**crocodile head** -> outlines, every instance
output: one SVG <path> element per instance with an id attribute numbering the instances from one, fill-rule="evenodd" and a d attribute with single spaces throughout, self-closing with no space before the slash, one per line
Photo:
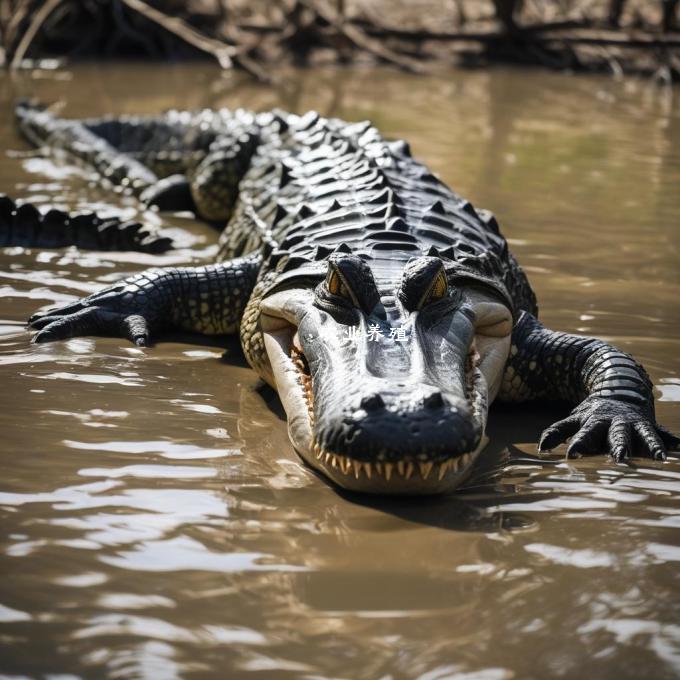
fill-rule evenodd
<path id="1" fill-rule="evenodd" d="M 343 488 L 365 492 L 407 494 L 442 493 L 462 484 L 483 444 L 488 405 L 498 390 L 510 345 L 513 313 L 492 287 L 473 281 L 453 283 L 440 258 L 422 257 L 409 260 L 368 258 L 336 253 L 328 258 L 326 279 L 314 287 L 298 286 L 272 293 L 262 300 L 260 320 L 271 374 L 268 379 L 276 386 L 287 414 L 290 437 L 298 453 L 312 467 Z"/>

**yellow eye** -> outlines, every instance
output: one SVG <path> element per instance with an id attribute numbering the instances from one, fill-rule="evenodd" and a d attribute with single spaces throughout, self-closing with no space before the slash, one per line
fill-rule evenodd
<path id="1" fill-rule="evenodd" d="M 328 289 L 331 294 L 351 299 L 351 296 L 348 289 L 337 272 L 337 271 L 331 269 L 327 282 Z"/>
<path id="2" fill-rule="evenodd" d="M 426 304 L 442 299 L 448 294 L 448 281 L 445 272 L 442 268 L 435 278 L 430 288 L 423 298 L 421 305 L 421 307 Z"/>

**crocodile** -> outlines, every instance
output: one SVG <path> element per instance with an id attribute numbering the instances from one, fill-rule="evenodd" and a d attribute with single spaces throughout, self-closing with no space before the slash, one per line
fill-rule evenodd
<path id="1" fill-rule="evenodd" d="M 36 103 L 20 102 L 15 109 L 19 129 L 30 142 L 93 168 L 104 182 L 163 210 L 193 210 L 198 217 L 221 228 L 217 258 L 204 266 L 155 268 L 138 273 L 71 304 L 34 314 L 29 321 L 38 343 L 82 335 L 119 336 L 145 347 L 169 328 L 209 334 L 239 334 L 244 355 L 255 372 L 279 393 L 293 447 L 308 466 L 345 490 L 387 494 L 432 494 L 452 491 L 463 485 L 488 439 L 485 432 L 490 402 L 570 401 L 572 413 L 544 430 L 537 447 L 544 452 L 568 441 L 567 455 L 609 454 L 619 462 L 638 455 L 662 461 L 680 440 L 656 422 L 652 380 L 633 357 L 601 340 L 547 329 L 539 322 L 535 295 L 490 212 L 474 208 L 413 157 L 406 141 L 387 141 L 370 122 L 347 122 L 313 113 L 297 115 L 276 110 L 258 113 L 242 110 L 170 111 L 151 117 L 122 116 L 75 120 L 60 118 Z M 47 215 L 5 197 L 0 203 L 0 243 L 17 245 L 37 239 L 93 248 L 119 245 L 160 251 L 172 245 L 123 222 L 50 210 Z M 26 215 L 33 221 L 29 237 L 24 234 Z"/>

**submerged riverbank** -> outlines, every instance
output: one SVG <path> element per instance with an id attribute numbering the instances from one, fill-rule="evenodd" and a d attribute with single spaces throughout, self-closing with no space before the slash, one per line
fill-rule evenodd
<path id="1" fill-rule="evenodd" d="M 227 3 L 198 0 L 190 3 L 147 0 L 101 0 L 95 4 L 69 0 L 28 0 L 20 3 L 0 3 L 0 62 L 15 68 L 29 67 L 46 58 L 82 59 L 131 58 L 174 61 L 203 57 L 213 60 L 226 70 L 237 69 L 264 83 L 276 80 L 280 65 L 317 66 L 336 64 L 387 64 L 407 72 L 420 73 L 454 65 L 479 68 L 495 64 L 524 64 L 560 71 L 603 72 L 619 77 L 626 74 L 647 76 L 662 84 L 677 80 L 680 73 L 680 23 L 677 0 L 612 0 L 529 3 L 518 0 L 425 0 L 411 1 L 297 0 L 238 0 Z"/>

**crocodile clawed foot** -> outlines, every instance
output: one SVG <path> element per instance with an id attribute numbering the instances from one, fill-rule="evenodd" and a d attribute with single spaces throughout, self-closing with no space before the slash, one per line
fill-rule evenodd
<path id="1" fill-rule="evenodd" d="M 115 284 L 97 293 L 65 306 L 32 315 L 28 322 L 29 326 L 38 331 L 32 340 L 35 344 L 87 335 L 119 337 L 127 338 L 138 346 L 149 346 L 152 331 L 159 325 L 157 321 L 162 308 L 154 310 L 153 295 L 146 291 L 154 289 L 150 282 L 136 275 L 125 282 Z M 133 283 L 131 287 L 125 285 L 129 282 Z"/>
<path id="2" fill-rule="evenodd" d="M 566 418 L 552 425 L 543 432 L 538 447 L 540 451 L 548 451 L 571 438 L 567 450 L 567 458 L 575 458 L 584 455 L 608 452 L 617 463 L 637 455 L 663 461 L 668 450 L 676 450 L 680 445 L 680 439 L 661 426 L 657 425 L 644 406 L 632 403 L 610 399 L 592 398 L 584 401 Z"/>
<path id="3" fill-rule="evenodd" d="M 127 315 L 95 307 L 85 307 L 76 312 L 64 314 L 52 313 L 37 317 L 31 317 L 30 325 L 39 332 L 33 337 L 32 342 L 41 343 L 70 338 L 75 336 L 96 335 L 103 335 L 115 337 L 126 337 L 138 346 L 143 347 L 149 345 L 150 333 L 148 322 L 143 316 L 136 314 Z"/>

